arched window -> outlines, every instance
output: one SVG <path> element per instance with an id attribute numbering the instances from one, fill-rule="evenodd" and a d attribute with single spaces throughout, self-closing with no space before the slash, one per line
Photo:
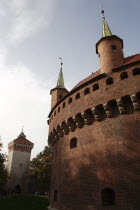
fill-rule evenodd
<path id="1" fill-rule="evenodd" d="M 113 84 L 113 78 L 111 77 L 106 80 L 106 84 L 109 85 Z"/>
<path id="2" fill-rule="evenodd" d="M 76 138 L 72 138 L 70 142 L 70 149 L 72 149 L 76 147 L 77 147 L 77 139 Z"/>
<path id="3" fill-rule="evenodd" d="M 86 95 L 90 93 L 90 89 L 88 88 L 87 87 L 84 91 L 84 95 Z"/>
<path id="4" fill-rule="evenodd" d="M 80 93 L 77 93 L 76 96 L 76 100 L 80 98 Z"/>
<path id="5" fill-rule="evenodd" d="M 115 205 L 115 194 L 114 190 L 109 188 L 106 188 L 102 190 L 102 202 L 103 206 L 108 206 Z"/>
<path id="6" fill-rule="evenodd" d="M 58 107 L 58 112 L 60 112 L 60 107 Z"/>
<path id="7" fill-rule="evenodd" d="M 56 110 L 54 113 L 54 116 L 56 116 Z"/>
<path id="8" fill-rule="evenodd" d="M 133 74 L 134 76 L 139 75 L 140 75 L 140 68 L 136 68 L 134 69 L 133 70 Z"/>
<path id="9" fill-rule="evenodd" d="M 63 98 L 62 97 L 62 95 L 59 95 L 59 99 Z"/>
<path id="10" fill-rule="evenodd" d="M 99 84 L 97 83 L 93 85 L 93 91 L 95 91 L 99 89 Z"/>
<path id="11" fill-rule="evenodd" d="M 68 104 L 72 103 L 72 98 L 69 98 L 68 103 Z"/>
<path id="12" fill-rule="evenodd" d="M 128 76 L 127 72 L 122 72 L 120 75 L 121 80 L 123 80 L 127 78 L 128 78 Z"/>
<path id="13" fill-rule="evenodd" d="M 58 201 L 57 200 L 57 190 L 54 190 L 54 202 Z"/>
<path id="14" fill-rule="evenodd" d="M 64 109 L 66 105 L 65 101 L 62 106 Z"/>

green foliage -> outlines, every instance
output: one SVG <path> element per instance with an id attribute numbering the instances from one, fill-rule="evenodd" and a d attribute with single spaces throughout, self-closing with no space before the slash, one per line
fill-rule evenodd
<path id="1" fill-rule="evenodd" d="M 17 195 L 15 196 L 8 197 L 1 199 L 0 200 L 0 206 L 1 210 L 18 210 L 16 209 L 23 210 L 47 210 L 48 208 L 49 203 L 47 198 L 35 196 L 21 195 Z"/>
<path id="2" fill-rule="evenodd" d="M 31 185 L 32 190 L 29 191 L 36 191 L 43 192 L 47 191 L 48 192 L 50 191 L 51 175 L 51 171 L 52 153 L 52 149 L 50 147 L 46 146 L 43 151 L 39 153 L 36 157 L 37 158 L 33 158 L 32 161 L 30 161 L 28 174 L 27 174 L 29 185 L 30 187 Z"/>
<path id="3" fill-rule="evenodd" d="M 5 164 L 6 158 L 4 154 L 3 155 L 0 148 L 0 194 L 4 192 L 4 187 L 5 189 L 7 178 L 7 172 L 5 166 Z M 0 147 L 2 147 L 2 143 L 0 141 Z"/>

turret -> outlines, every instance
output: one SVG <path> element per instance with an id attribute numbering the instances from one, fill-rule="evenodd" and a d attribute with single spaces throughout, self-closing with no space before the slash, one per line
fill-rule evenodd
<path id="1" fill-rule="evenodd" d="M 56 87 L 53 89 L 51 89 L 50 94 L 52 95 L 51 104 L 51 110 L 55 105 L 55 104 L 61 100 L 61 98 L 63 98 L 68 92 L 69 91 L 65 88 L 64 83 L 64 81 L 62 68 L 63 62 L 62 64 L 62 60 L 60 57 L 61 61 L 60 72 L 58 78 Z"/>
<path id="2" fill-rule="evenodd" d="M 122 65 L 124 57 L 123 52 L 123 40 L 118 37 L 119 36 L 113 35 L 107 23 L 104 15 L 104 11 L 102 10 L 103 19 L 102 22 L 102 38 L 97 42 L 96 47 L 96 52 L 99 56 L 100 64 L 100 73 L 110 73 L 112 70 L 113 69 L 118 67 Z"/>

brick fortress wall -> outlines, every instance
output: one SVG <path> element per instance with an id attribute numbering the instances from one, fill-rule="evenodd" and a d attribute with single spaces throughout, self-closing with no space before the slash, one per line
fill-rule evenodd
<path id="1" fill-rule="evenodd" d="M 138 141 L 140 137 L 140 132 L 139 128 L 140 124 L 140 75 L 135 72 L 135 68 L 140 68 L 140 64 L 135 64 L 120 68 L 115 71 L 108 74 L 102 74 L 96 78 L 82 85 L 68 94 L 53 108 L 50 114 L 49 130 L 49 142 L 53 147 L 53 158 L 51 196 L 51 207 L 63 210 L 70 209 L 72 210 L 77 209 L 83 210 L 94 209 L 103 209 L 103 199 L 102 197 L 103 189 L 113 189 L 115 193 L 115 206 L 109 209 L 138 209 L 138 193 L 139 187 L 138 180 L 139 178 L 138 173 L 140 169 L 138 165 L 138 158 L 139 154 L 138 145 Z M 75 147 L 71 148 L 71 141 L 74 137 L 76 141 Z"/>

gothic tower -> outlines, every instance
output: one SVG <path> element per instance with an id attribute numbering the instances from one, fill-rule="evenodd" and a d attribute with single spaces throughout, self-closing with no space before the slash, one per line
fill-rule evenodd
<path id="1" fill-rule="evenodd" d="M 8 169 L 9 179 L 8 188 L 12 191 L 14 191 L 18 193 L 27 191 L 26 190 L 26 187 L 24 181 L 25 174 L 28 169 L 31 153 L 31 151 L 33 147 L 33 143 L 26 139 L 26 136 L 22 129 L 22 131 L 18 137 L 14 140 L 9 143 L 8 146 L 9 151 L 8 156 Z"/>

